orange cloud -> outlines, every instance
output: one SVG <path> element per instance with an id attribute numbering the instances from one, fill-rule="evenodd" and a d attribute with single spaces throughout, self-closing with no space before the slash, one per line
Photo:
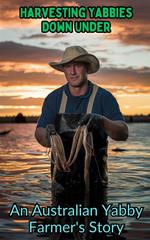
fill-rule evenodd
<path id="1" fill-rule="evenodd" d="M 102 84 L 114 86 L 130 86 L 131 88 L 135 87 L 135 89 L 141 87 L 141 86 L 150 87 L 149 74 L 150 76 L 150 69 L 148 68 L 137 69 L 129 68 L 103 68 L 94 76 L 94 80 L 99 84 Z"/>
<path id="2" fill-rule="evenodd" d="M 150 44 L 150 29 L 148 23 L 147 26 L 144 22 L 144 24 L 139 24 L 135 22 L 136 23 L 131 22 L 131 26 L 127 23 L 129 22 L 125 22 L 124 24 L 115 23 L 112 27 L 114 31 L 112 31 L 112 33 L 108 35 L 107 33 L 106 37 L 107 39 L 114 40 L 118 40 L 122 42 L 123 44 L 130 45 L 144 45 L 149 46 Z"/>
<path id="3" fill-rule="evenodd" d="M 132 6 L 134 14 L 133 19 L 129 20 L 119 20 L 121 19 L 111 21 L 112 25 L 113 32 L 106 37 L 112 40 L 117 39 L 126 44 L 148 45 L 150 41 L 149 38 L 150 31 L 149 30 L 149 17 L 150 1 L 145 0 L 141 1 L 120 0 L 119 3 L 120 6 Z M 1 5 L 1 12 L 0 21 L 1 27 L 9 27 L 9 28 L 13 26 L 22 27 L 23 24 L 27 26 L 32 27 L 39 25 L 41 20 L 29 19 L 19 19 L 19 7 L 24 5 L 29 6 L 35 6 L 35 3 L 27 2 L 27 0 L 25 4 L 23 0 L 14 0 L 12 3 L 12 0 L 4 1 Z M 86 2 L 82 0 L 71 1 L 60 1 L 62 0 L 50 1 L 46 0 L 43 5 L 43 1 L 36 1 L 36 6 L 93 6 L 118 6 L 118 2 L 113 1 L 111 3 L 103 0 L 99 1 L 97 0 L 93 1 L 87 0 Z M 116 29 L 120 30 L 116 33 L 114 29 Z"/>
<path id="4" fill-rule="evenodd" d="M 12 96 L 14 97 L 8 96 L 0 96 L 0 105 L 6 106 L 11 104 L 13 106 L 30 106 L 31 104 L 35 106 L 41 106 L 42 102 L 43 102 L 43 98 L 32 98 L 34 97 L 25 98 L 23 99 L 18 96 Z"/>
<path id="5" fill-rule="evenodd" d="M 3 86 L 22 86 L 26 85 L 35 86 L 40 86 L 44 85 L 46 86 L 63 84 L 65 81 L 64 76 L 56 73 L 55 71 L 50 73 L 51 74 L 45 73 L 32 72 L 30 73 L 25 73 L 22 71 L 16 71 L 18 72 L 12 71 L 5 72 L 7 71 L 3 72 L 0 72 L 0 85 Z"/>
<path id="6" fill-rule="evenodd" d="M 61 58 L 62 51 L 55 49 L 49 49 L 32 46 L 24 45 L 12 42 L 0 42 L 0 86 L 5 86 L 0 89 L 11 89 L 9 93 L 5 96 L 1 90 L 0 103 L 1 101 L 0 109 L 1 113 L 17 113 L 19 109 L 26 114 L 30 114 L 30 112 L 39 113 L 44 96 L 48 93 L 46 88 L 54 88 L 67 82 L 66 81 L 63 74 L 56 71 L 49 67 L 47 63 L 50 61 L 55 61 Z M 89 76 L 89 80 L 94 80 L 97 84 L 109 90 L 117 96 L 122 108 L 125 113 L 135 111 L 137 114 L 138 112 L 148 113 L 148 98 L 150 91 L 150 83 L 149 78 L 150 68 L 144 68 L 135 69 L 131 68 L 120 68 L 114 67 L 112 68 L 103 68 L 96 74 Z M 150 1 L 145 0 L 139 1 L 120 0 L 118 5 L 123 5 L 125 6 L 132 5 L 134 9 L 134 18 L 131 20 L 118 20 L 112 21 L 112 33 L 108 35 L 104 35 L 107 39 L 114 40 L 120 40 L 123 44 L 130 45 L 149 45 L 149 13 Z M 25 27 L 35 27 L 42 20 L 20 20 L 18 8 L 21 6 L 35 5 L 35 3 L 30 1 L 16 0 L 6 0 L 1 5 L 1 13 L 0 20 L 1 28 L 7 27 L 11 28 Z M 98 1 L 98 0 L 93 1 L 89 0 L 85 1 L 81 0 L 71 1 L 63 1 L 59 0 L 53 1 L 46 0 L 44 3 L 45 6 L 55 6 L 59 5 L 70 6 L 82 5 L 91 6 L 102 6 L 100 5 L 110 6 L 110 2 L 105 0 Z M 26 34 L 20 38 L 22 39 L 37 39 L 60 38 L 66 37 L 64 34 L 52 34 L 52 36 L 41 34 Z M 42 0 L 37 0 L 36 5 L 43 5 Z M 119 2 L 113 1 L 112 6 L 117 6 Z M 63 40 L 60 44 L 68 45 L 69 43 Z M 30 87 L 34 91 L 25 90 L 26 86 Z M 107 58 L 103 58 L 102 61 L 107 63 Z M 100 48 L 98 45 L 98 49 L 94 49 L 96 53 Z M 41 93 L 41 89 L 43 90 L 43 94 Z M 24 94 L 20 93 L 26 91 Z"/>
<path id="7" fill-rule="evenodd" d="M 58 60 L 62 54 L 62 51 L 55 49 L 49 49 L 31 46 L 29 46 L 11 42 L 4 42 L 0 44 L 0 52 L 1 50 L 0 61 L 1 69 L 0 74 L 0 78 L 1 86 L 19 86 L 26 85 L 30 84 L 31 86 L 40 85 L 59 85 L 64 84 L 65 80 L 63 73 L 56 71 L 48 66 L 48 62 Z M 136 69 L 130 68 L 101 68 L 99 72 L 91 77 L 99 84 L 102 84 L 116 86 L 128 86 L 131 88 L 139 89 L 139 87 L 143 86 L 147 87 L 150 86 L 149 77 L 150 69 L 145 67 L 145 68 Z M 103 61 L 108 61 L 104 57 Z"/>
<path id="8" fill-rule="evenodd" d="M 103 68 L 105 69 L 101 69 L 98 73 L 93 75 L 94 76 L 89 76 L 89 79 L 93 80 L 95 82 L 99 85 L 105 86 L 106 88 L 110 88 L 112 92 L 116 92 L 118 93 L 122 92 L 126 93 L 130 93 L 132 92 L 133 94 L 138 92 L 145 93 L 150 93 L 149 73 L 146 69 L 142 71 L 138 70 L 130 69 L 121 69 L 113 68 L 115 69 Z M 46 86 L 61 85 L 65 83 L 66 81 L 64 75 L 56 71 L 53 71 L 49 73 L 32 72 L 14 71 L 8 71 L 2 72 L 1 70 L 0 75 L 0 82 L 1 86 L 23 86 L 27 85 L 34 86 Z"/>
<path id="9" fill-rule="evenodd" d="M 37 0 L 36 3 L 34 2 L 31 3 L 31 1 L 17 0 L 13 0 L 13 3 L 12 0 L 6 0 L 8 1 L 3 1 L 3 3 L 1 3 L 1 12 L 0 21 L 1 27 L 13 27 L 15 26 L 20 27 L 18 26 L 22 27 L 22 25 L 27 27 L 28 26 L 33 27 L 37 25 L 38 25 L 41 20 L 37 19 L 19 19 L 19 7 L 24 6 L 64 6 L 78 6 L 78 2 L 77 4 L 76 1 L 63 1 L 63 2 L 60 0 L 53 1 L 45 0 L 44 2 L 44 4 L 42 0 Z"/>

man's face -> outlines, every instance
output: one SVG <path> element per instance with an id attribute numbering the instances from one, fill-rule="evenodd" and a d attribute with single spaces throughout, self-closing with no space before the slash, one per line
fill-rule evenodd
<path id="1" fill-rule="evenodd" d="M 87 81 L 87 65 L 85 63 L 81 62 L 71 62 L 66 64 L 65 64 L 63 69 L 64 71 L 65 76 L 68 82 L 71 87 L 80 87 L 84 85 Z"/>

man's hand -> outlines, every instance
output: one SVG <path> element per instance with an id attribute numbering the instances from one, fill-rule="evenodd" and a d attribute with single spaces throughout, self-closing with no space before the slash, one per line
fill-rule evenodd
<path id="1" fill-rule="evenodd" d="M 103 127 L 103 116 L 96 114 L 88 114 L 84 116 L 78 123 L 78 125 L 82 126 L 83 125 L 87 125 L 89 131 L 96 130 L 102 129 L 100 128 Z"/>
<path id="2" fill-rule="evenodd" d="M 36 128 L 35 133 L 35 137 L 40 144 L 45 147 L 51 147 L 50 144 L 50 135 L 56 134 L 55 126 L 50 124 L 45 127 L 47 128 L 41 128 L 43 127 Z"/>
<path id="3" fill-rule="evenodd" d="M 49 140 L 50 135 L 55 135 L 56 134 L 56 130 L 54 125 L 52 124 L 48 124 L 46 127 L 47 137 Z"/>
<path id="4" fill-rule="evenodd" d="M 118 120 L 111 120 L 103 116 L 96 114 L 88 114 L 79 121 L 78 125 L 82 125 L 87 124 L 89 132 L 90 131 L 99 131 L 100 133 L 103 131 L 105 131 L 108 135 L 110 137 L 114 140 L 119 141 L 123 141 L 127 140 L 128 136 L 128 129 L 127 125 L 124 121 Z"/>

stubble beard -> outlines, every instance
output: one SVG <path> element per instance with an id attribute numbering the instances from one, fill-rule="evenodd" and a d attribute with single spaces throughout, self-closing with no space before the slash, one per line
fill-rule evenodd
<path id="1" fill-rule="evenodd" d="M 71 82 L 68 81 L 70 86 L 74 88 L 80 88 L 88 84 L 88 82 L 87 78 L 82 79 L 80 82 L 73 82 L 69 81 Z"/>

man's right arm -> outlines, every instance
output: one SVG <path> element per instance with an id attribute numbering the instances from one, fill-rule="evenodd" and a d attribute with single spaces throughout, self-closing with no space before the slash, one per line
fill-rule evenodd
<path id="1" fill-rule="evenodd" d="M 39 144 L 40 144 L 45 147 L 50 147 L 50 140 L 49 140 L 46 128 L 38 127 L 37 127 L 35 131 L 35 137 Z"/>
<path id="2" fill-rule="evenodd" d="M 50 143 L 48 135 L 49 135 L 47 130 L 47 126 L 50 124 L 54 124 L 55 119 L 56 115 L 56 104 L 50 104 L 56 102 L 56 94 L 53 93 L 55 92 L 51 92 L 45 99 L 42 108 L 42 112 L 38 120 L 36 129 L 35 130 L 35 137 L 39 144 L 40 144 L 45 147 L 50 147 Z"/>

